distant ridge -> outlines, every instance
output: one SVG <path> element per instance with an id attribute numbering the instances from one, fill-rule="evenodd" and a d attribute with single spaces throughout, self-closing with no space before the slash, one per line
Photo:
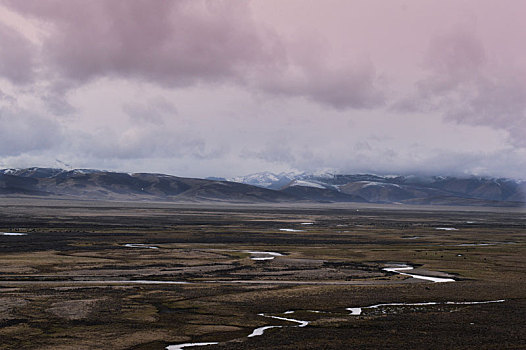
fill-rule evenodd
<path id="1" fill-rule="evenodd" d="M 231 179 L 231 180 L 271 189 L 278 189 L 285 192 L 297 194 L 301 191 L 303 199 L 309 197 L 307 191 L 316 194 L 324 190 L 344 194 L 370 202 L 377 203 L 389 203 L 455 205 L 512 206 L 522 206 L 526 199 L 526 182 L 517 180 L 503 178 L 465 177 L 464 178 L 447 176 L 418 176 L 414 175 L 404 176 L 393 175 L 385 176 L 370 174 L 356 174 L 348 175 L 322 174 L 318 175 L 285 173 L 275 174 L 266 172 Z"/>
<path id="2" fill-rule="evenodd" d="M 196 179 L 149 173 L 126 173 L 87 169 L 66 170 L 54 168 L 33 168 L 21 169 L 0 169 L 0 196 L 9 197 L 32 196 L 48 198 L 62 198 L 85 199 L 199 202 L 206 201 L 238 203 L 350 202 L 391 203 L 427 205 L 523 206 L 526 201 L 526 182 L 507 179 L 497 179 L 474 177 L 462 178 L 437 176 L 431 177 L 407 176 L 383 176 L 366 174 L 348 175 L 337 175 L 327 174 L 317 175 L 285 173 L 276 175 L 271 173 L 253 174 L 247 177 L 239 177 L 226 181 L 220 178 Z"/>
<path id="3" fill-rule="evenodd" d="M 163 174 L 137 173 L 132 174 L 88 169 L 66 170 L 50 168 L 29 168 L 27 169 L 8 169 L 0 170 L 0 195 L 9 196 L 31 196 L 110 200 L 179 201 L 190 201 L 195 202 L 204 201 L 253 202 L 275 202 L 292 201 L 296 199 L 286 194 L 258 187 L 232 182 L 177 177 Z"/>

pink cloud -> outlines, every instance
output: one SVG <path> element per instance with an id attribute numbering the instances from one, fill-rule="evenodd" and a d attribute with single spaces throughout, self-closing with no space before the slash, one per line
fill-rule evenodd
<path id="1" fill-rule="evenodd" d="M 338 108 L 366 108 L 380 104 L 384 101 L 376 83 L 376 72 L 372 62 L 334 65 L 322 51 L 311 51 L 308 58 L 290 48 L 275 31 L 254 21 L 249 7 L 243 2 L 225 1 L 183 0 L 177 1 L 119 0 L 110 1 L 94 0 L 87 2 L 79 0 L 54 0 L 42 2 L 38 0 L 16 1 L 6 0 L 9 7 L 26 16 L 30 16 L 51 26 L 52 30 L 44 39 L 42 60 L 49 75 L 55 78 L 53 88 L 60 93 L 74 86 L 102 77 L 113 77 L 139 79 L 170 87 L 182 87 L 203 82 L 240 84 L 256 90 L 274 94 L 303 97 Z"/>
<path id="2" fill-rule="evenodd" d="M 55 0 L 47 1 L 30 0 L 24 1 L 7 1 L 11 8 L 52 25 L 52 34 L 44 39 L 44 59 L 56 72 L 71 80 L 81 82 L 98 77 L 111 75 L 142 78 L 171 86 L 183 86 L 199 80 L 213 80 L 239 76 L 247 65 L 266 64 L 275 60 L 276 47 L 271 38 L 260 32 L 252 22 L 246 8 L 242 3 L 222 1 L 215 2 L 183 0 L 177 1 L 118 0 L 114 1 L 96 0 L 87 2 L 78 0 L 59 1 Z"/>
<path id="3" fill-rule="evenodd" d="M 53 154 L 61 151 L 80 161 L 89 157 L 94 164 L 112 164 L 120 158 L 128 161 L 163 158 L 160 167 L 176 165 L 188 158 L 187 169 L 208 167 L 204 159 L 216 161 L 216 169 L 235 171 L 228 161 L 240 167 L 277 165 L 302 169 L 330 168 L 371 170 L 433 169 L 489 169 L 495 173 L 524 174 L 526 119 L 526 29 L 524 1 L 450 0 L 395 0 L 391 1 L 305 0 L 169 0 L 0 0 L 0 10 L 15 11 L 25 24 L 37 23 L 30 42 L 18 31 L 21 27 L 8 21 L 0 25 L 0 108 L 0 121 L 7 154 L 14 155 L 37 152 L 39 145 Z M 40 142 L 23 141 L 11 136 L 29 135 Z M 67 131 L 66 142 L 45 143 L 62 138 L 61 127 Z M 506 158 L 498 152 L 512 154 Z"/>
<path id="4" fill-rule="evenodd" d="M 474 125 L 485 125 L 505 130 L 509 133 L 511 142 L 522 147 L 526 146 L 526 141 L 524 137 L 526 130 L 526 70 L 519 67 L 500 63 L 494 58 L 490 60 L 486 49 L 476 34 L 462 30 L 457 30 L 433 39 L 429 47 L 425 60 L 425 76 L 416 82 L 416 90 L 413 95 L 409 95 L 394 104 L 394 108 L 404 112 L 426 112 L 437 111 L 442 113 L 447 119 L 462 123 Z"/>
<path id="5" fill-rule="evenodd" d="M 34 57 L 36 56 L 36 48 L 26 39 L 20 33 L 1 23 L 0 24 L 0 78 L 2 76 L 15 83 L 26 84 L 32 81 L 35 67 Z"/>

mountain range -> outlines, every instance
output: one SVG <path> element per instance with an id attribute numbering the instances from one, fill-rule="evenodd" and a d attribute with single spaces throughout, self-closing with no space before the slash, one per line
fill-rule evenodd
<path id="1" fill-rule="evenodd" d="M 67 170 L 51 168 L 29 168 L 25 169 L 0 169 L 0 196 L 9 197 L 29 196 L 33 197 L 116 200 L 177 201 L 186 202 L 217 201 L 239 203 L 350 202 L 391 203 L 429 205 L 523 206 L 526 201 L 526 182 L 517 180 L 476 177 L 412 176 L 383 176 L 368 174 L 349 175 L 290 173 L 275 174 L 267 172 L 229 179 L 217 178 L 197 179 L 150 173 L 126 173 L 87 169 Z"/>

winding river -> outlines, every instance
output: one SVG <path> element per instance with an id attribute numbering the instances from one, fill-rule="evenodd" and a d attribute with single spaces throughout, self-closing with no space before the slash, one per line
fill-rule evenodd
<path id="1" fill-rule="evenodd" d="M 155 249 L 159 249 L 159 247 L 153 246 L 147 245 L 149 244 L 137 243 L 127 243 L 129 244 L 124 244 L 125 247 L 132 248 L 142 248 Z"/>
<path id="2" fill-rule="evenodd" d="M 501 299 L 499 300 L 481 301 L 459 302 L 447 301 L 449 302 L 433 302 L 411 303 L 385 303 L 372 305 L 368 306 L 358 307 L 346 308 L 346 310 L 350 311 L 350 315 L 357 316 L 362 314 L 363 309 L 375 309 L 384 307 L 395 306 L 418 306 L 441 305 L 471 305 L 480 304 L 497 303 L 501 303 L 506 300 Z"/>
<path id="3" fill-rule="evenodd" d="M 419 279 L 430 281 L 436 283 L 451 282 L 455 282 L 455 280 L 451 278 L 434 277 L 415 274 L 411 274 L 402 271 L 414 270 L 414 267 L 407 265 L 400 265 L 400 266 L 384 268 L 382 270 L 384 271 L 397 273 L 403 275 L 408 276 Z"/>
<path id="4" fill-rule="evenodd" d="M 309 323 L 308 321 L 298 320 L 295 319 L 276 316 L 268 315 L 262 313 L 257 315 L 270 318 L 286 321 L 298 323 L 300 324 L 294 327 L 304 327 L 308 325 Z M 254 329 L 254 331 L 247 337 L 252 337 L 259 336 L 263 335 L 266 330 L 274 328 L 282 328 L 285 326 L 265 326 Z M 293 311 L 287 311 L 283 313 L 286 314 L 290 314 L 295 312 Z"/>
<path id="5" fill-rule="evenodd" d="M 409 303 L 385 303 L 359 307 L 352 307 L 344 309 L 351 312 L 349 315 L 354 316 L 362 315 L 363 309 L 376 309 L 385 307 L 396 306 L 404 307 L 405 306 L 419 306 L 442 305 L 474 305 L 478 304 L 501 303 L 506 300 L 500 299 L 501 300 L 478 301 L 473 301 L 457 302 L 453 301 L 441 302 L 431 302 Z M 299 327 L 306 327 L 309 323 L 309 321 L 295 319 L 288 317 L 277 316 L 260 313 L 258 316 L 296 323 L 298 324 L 294 326 L 273 325 L 269 325 L 256 328 L 246 337 L 250 338 L 264 335 L 265 331 L 275 328 Z M 212 345 L 219 344 L 219 342 L 209 342 L 205 343 L 188 343 L 171 345 L 166 347 L 167 350 L 178 350 L 187 347 Z M 295 313 L 295 310 L 290 310 L 283 312 L 283 315 L 287 315 Z M 310 310 L 305 311 L 316 313 L 326 313 L 322 311 Z"/>
<path id="6" fill-rule="evenodd" d="M 203 342 L 199 343 L 186 343 L 175 345 L 171 345 L 166 347 L 167 350 L 180 350 L 184 348 L 200 346 L 213 345 L 220 344 L 217 342 Z"/>
<path id="7" fill-rule="evenodd" d="M 243 251 L 252 255 L 250 259 L 252 260 L 259 261 L 268 260 L 272 260 L 276 257 L 281 256 L 283 256 L 283 254 L 277 252 L 265 251 Z"/>

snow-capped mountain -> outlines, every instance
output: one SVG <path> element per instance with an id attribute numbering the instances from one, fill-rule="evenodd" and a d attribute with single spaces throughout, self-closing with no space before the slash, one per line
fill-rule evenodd
<path id="1" fill-rule="evenodd" d="M 13 168 L 5 169 L 0 169 L 0 174 L 7 175 L 17 176 L 21 177 L 38 178 L 49 178 L 56 177 L 62 175 L 72 175 L 89 174 L 93 173 L 100 172 L 100 170 L 87 169 L 82 169 L 66 170 L 58 168 L 45 168 L 33 167 L 31 168 L 17 169 Z"/>
<path id="2" fill-rule="evenodd" d="M 270 172 L 262 172 L 260 173 L 256 173 L 227 179 L 228 181 L 242 183 L 265 188 L 271 189 L 278 190 L 287 185 L 292 181 L 306 174 L 302 173 L 297 173 L 291 172 L 287 173 L 283 172 L 279 174 L 275 174 Z"/>
<path id="3" fill-rule="evenodd" d="M 115 200 L 207 201 L 268 203 L 289 202 L 350 202 L 393 203 L 439 205 L 516 206 L 522 206 L 526 201 L 526 182 L 509 179 L 498 179 L 474 177 L 461 178 L 442 176 L 429 177 L 415 176 L 385 176 L 366 174 L 345 175 L 290 173 L 275 174 L 268 172 L 239 177 L 226 181 L 222 179 L 202 179 L 182 178 L 169 175 L 145 173 L 121 173 L 86 169 L 68 170 L 52 168 L 29 168 L 25 169 L 0 169 L 0 196 L 28 196 Z"/>
<path id="4" fill-rule="evenodd" d="M 333 192 L 333 198 L 339 198 L 343 195 L 361 198 L 369 202 L 384 203 L 434 203 L 438 204 L 454 202 L 467 202 L 476 200 L 522 202 L 526 200 L 526 183 L 518 180 L 474 177 L 461 178 L 444 176 L 424 176 L 410 175 L 406 176 L 390 175 L 385 176 L 370 174 L 337 175 L 328 173 L 317 174 L 295 173 L 288 173 L 276 174 L 265 172 L 232 179 L 230 180 L 272 189 L 277 189 L 307 197 L 311 194 L 319 197 L 321 191 L 328 191 Z"/>

